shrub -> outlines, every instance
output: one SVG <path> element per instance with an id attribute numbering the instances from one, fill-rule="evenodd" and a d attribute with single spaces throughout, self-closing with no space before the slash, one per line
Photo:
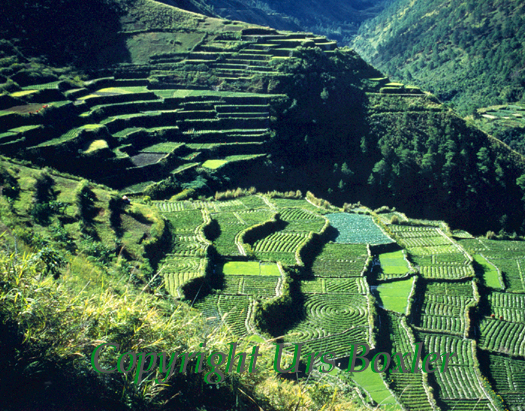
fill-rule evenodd
<path id="1" fill-rule="evenodd" d="M 52 189 L 55 183 L 53 179 L 46 170 L 43 170 L 36 178 L 34 186 L 35 191 L 34 198 L 34 203 L 42 203 L 51 201 L 55 197 L 54 193 Z"/>
<path id="2" fill-rule="evenodd" d="M 122 221 L 120 216 L 123 211 L 124 206 L 124 202 L 121 197 L 116 196 L 112 196 L 109 201 L 108 206 L 109 211 L 110 209 L 110 214 L 109 221 L 112 228 L 115 232 L 117 237 L 120 238 L 123 234 L 121 226 Z"/>
<path id="3" fill-rule="evenodd" d="M 75 203 L 77 207 L 77 218 L 80 218 L 85 225 L 90 225 L 92 220 L 94 216 L 95 209 L 94 204 L 95 195 L 89 186 L 89 183 L 85 180 L 81 180 L 75 191 Z"/>
<path id="4" fill-rule="evenodd" d="M 170 176 L 170 177 L 157 183 L 152 184 L 144 190 L 143 194 L 150 197 L 150 199 L 157 200 L 167 198 L 174 195 L 180 189 L 180 185 L 176 180 L 175 176 Z"/>
<path id="5" fill-rule="evenodd" d="M 488 239 L 495 239 L 496 235 L 495 232 L 489 230 L 489 232 L 488 230 L 485 237 Z"/>
<path id="6" fill-rule="evenodd" d="M 1 192 L 9 201 L 10 205 L 11 203 L 18 198 L 20 191 L 20 187 L 16 178 L 11 172 L 10 170 L 6 169 L 0 169 L 0 185 L 3 185 Z"/>

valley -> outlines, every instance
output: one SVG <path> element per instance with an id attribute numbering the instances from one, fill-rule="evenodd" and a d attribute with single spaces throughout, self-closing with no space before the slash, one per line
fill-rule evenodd
<path id="1" fill-rule="evenodd" d="M 403 52 L 373 40 L 369 18 L 376 16 L 376 28 L 394 21 L 382 13 L 383 2 L 348 2 L 355 19 L 339 25 L 335 16 L 317 15 L 315 4 L 222 1 L 212 5 L 204 1 L 98 0 L 93 8 L 62 0 L 53 7 L 45 0 L 29 5 L 8 1 L 1 17 L 0 70 L 0 337 L 4 355 L 0 359 L 0 394 L 8 410 L 43 409 L 144 410 L 364 410 L 521 410 L 524 398 L 525 268 L 525 162 L 521 137 L 523 104 L 493 97 L 475 101 L 468 114 L 462 107 L 471 92 L 444 99 L 443 88 L 425 87 L 424 74 L 400 74 L 393 68 Z M 124 371 L 107 376 L 92 368 L 92 350 L 104 342 L 118 343 L 122 352 L 227 352 L 230 342 L 237 342 L 241 353 L 261 345 L 262 358 L 257 373 L 228 372 L 225 381 L 211 385 L 202 372 L 175 373 L 166 384 L 155 384 L 163 372 L 152 367 L 137 384 Z M 457 353 L 443 373 L 366 372 L 347 372 L 353 345 L 368 344 L 372 353 L 408 353 L 421 346 L 423 353 Z M 298 372 L 277 374 L 269 360 L 277 342 L 285 344 L 282 368 L 291 366 L 295 344 L 303 344 L 304 353 L 331 353 L 337 366 L 327 372 L 300 362 Z M 115 363 L 116 350 L 100 352 L 102 366 Z M 365 20 L 353 49 L 343 46 Z M 474 20 L 477 5 L 460 11 Z M 326 12 L 344 15 L 339 8 L 326 6 Z M 410 6 L 399 0 L 384 8 Z M 447 88 L 458 84 L 443 74 Z M 390 31 L 382 41 L 397 41 Z M 254 18 L 248 22 L 238 21 L 247 13 Z M 367 64 L 359 52 L 380 68 Z"/>

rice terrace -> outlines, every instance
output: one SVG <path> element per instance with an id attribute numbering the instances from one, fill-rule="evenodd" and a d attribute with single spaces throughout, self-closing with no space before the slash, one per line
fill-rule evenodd
<path id="1" fill-rule="evenodd" d="M 298 30 L 297 20 L 271 11 L 271 19 L 293 28 L 278 29 L 220 17 L 208 0 L 92 0 L 88 2 L 35 0 L 31 2 L 6 0 L 0 17 L 0 410 L 32 410 L 349 411 L 366 410 L 443 411 L 525 411 L 525 148 L 516 136 L 523 132 L 525 105 L 507 102 L 472 110 L 466 119 L 428 92 L 382 73 L 351 49 L 324 35 Z M 231 342 L 254 361 L 261 346 L 257 372 L 246 373 L 230 364 L 221 381 L 206 381 L 216 352 L 226 352 Z M 165 365 L 145 367 L 145 352 L 185 353 L 182 372 L 161 376 Z M 478 3 L 458 1 L 457 15 L 483 22 L 482 15 L 466 16 Z M 351 364 L 367 347 L 371 366 L 362 371 Z M 274 346 L 283 347 L 282 372 L 272 367 Z M 103 346 L 96 358 L 102 368 L 122 371 L 105 373 L 90 366 L 94 349 Z M 351 0 L 353 6 L 366 9 L 379 0 Z M 434 49 L 431 66 L 450 53 Z M 501 96 L 519 96 L 521 87 L 501 90 Z M 143 367 L 133 382 L 133 360 Z M 506 135 L 510 146 L 487 132 Z M 521 70 L 506 70 L 519 83 Z M 398 363 L 405 361 L 414 372 L 404 372 Z M 299 345 L 303 350 L 300 362 L 294 355 Z M 420 50 L 413 47 L 410 59 L 419 57 Z M 359 26 L 348 23 L 355 35 Z"/>
<path id="2" fill-rule="evenodd" d="M 525 313 L 521 294 L 523 284 L 511 280 L 522 275 L 512 250 L 525 249 L 522 243 L 469 238 L 462 232 L 451 232 L 445 222 L 412 220 L 397 211 L 395 220 L 382 218 L 385 214 L 361 207 L 344 212 L 332 206 L 313 206 L 317 199 L 310 194 L 307 198 L 290 199 L 260 195 L 240 197 L 234 200 L 198 203 L 187 201 L 178 204 L 178 212 L 167 202 L 154 203 L 181 230 L 178 218 L 182 216 L 188 236 L 179 237 L 161 269 L 167 290 L 176 297 L 187 295 L 212 323 L 223 321 L 236 336 L 260 341 L 270 334 L 292 344 L 303 343 L 306 351 L 332 352 L 341 361 L 348 357 L 351 344 L 367 343 L 379 352 L 410 352 L 412 343 L 421 342 L 425 353 L 433 351 L 458 353 L 446 373 L 438 375 L 385 373 L 376 375 L 370 370 L 352 374 L 348 381 L 357 387 L 362 404 L 381 404 L 388 409 L 500 409 L 506 404 L 512 409 L 519 409 L 525 390 L 521 373 L 501 372 L 505 369 L 525 370 L 523 335 L 525 331 Z M 211 262 L 208 253 L 201 254 L 201 264 L 184 250 L 205 248 L 216 247 L 219 260 Z M 219 224 L 213 242 L 208 242 L 202 233 L 213 220 Z M 502 283 L 492 281 L 493 272 L 500 276 Z M 272 313 L 271 304 L 281 306 L 280 311 Z M 486 367 L 480 367 L 480 358 L 488 361 Z M 205 283 L 212 292 L 204 296 Z"/>

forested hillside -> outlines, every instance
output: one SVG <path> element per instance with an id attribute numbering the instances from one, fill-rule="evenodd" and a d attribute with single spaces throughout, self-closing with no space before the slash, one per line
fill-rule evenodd
<path id="1" fill-rule="evenodd" d="M 359 27 L 362 22 L 375 16 L 383 9 L 386 0 L 330 0 L 326 1 L 314 0 L 305 1 L 297 0 L 217 0 L 213 1 L 199 0 L 161 0 L 165 3 L 188 10 L 219 17 L 267 26 L 279 29 L 299 31 L 307 31 L 322 35 L 346 44 L 355 36 Z"/>
<path id="2" fill-rule="evenodd" d="M 53 30 L 50 23 L 30 28 L 23 40 L 14 37 L 22 26 L 15 7 L 4 18 L 10 41 L 4 40 L 1 73 L 5 79 L 0 104 L 2 119 L 0 152 L 87 177 L 128 193 L 145 193 L 157 199 L 183 192 L 182 196 L 207 196 L 233 186 L 286 191 L 311 190 L 339 204 L 363 202 L 375 208 L 385 204 L 402 208 L 414 216 L 443 219 L 474 232 L 523 232 L 524 161 L 521 156 L 464 121 L 421 89 L 390 81 L 351 50 L 337 47 L 336 42 L 312 34 L 283 32 L 199 15 L 149 0 L 102 2 L 107 19 L 99 22 L 75 10 L 71 1 L 64 1 L 58 8 L 43 8 L 49 21 L 71 17 L 69 28 Z M 104 35 L 117 41 L 74 43 L 73 35 L 86 39 L 102 27 L 112 28 Z M 23 10 L 25 21 L 37 20 L 40 11 L 29 8 Z M 63 155 L 76 161 L 62 162 Z"/>
<path id="3" fill-rule="evenodd" d="M 443 101 L 450 102 L 463 114 L 470 114 L 474 108 L 486 107 L 491 105 L 524 101 L 525 53 L 523 49 L 525 38 L 525 15 L 523 2 L 508 0 L 495 1 L 483 0 L 428 0 L 422 1 L 400 0 L 392 2 L 380 15 L 361 26 L 358 37 L 353 41 L 353 46 L 367 61 L 394 78 L 412 82 L 434 93 Z"/>

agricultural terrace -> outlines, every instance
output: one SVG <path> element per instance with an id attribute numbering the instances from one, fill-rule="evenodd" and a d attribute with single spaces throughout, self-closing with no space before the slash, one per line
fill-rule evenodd
<path id="1" fill-rule="evenodd" d="M 410 271 L 409 265 L 406 259 L 405 252 L 401 250 L 387 253 L 383 253 L 378 256 L 379 262 L 379 267 L 374 267 L 374 271 L 379 271 L 378 276 L 378 280 L 384 280 L 396 278 L 405 277 Z"/>
<path id="2" fill-rule="evenodd" d="M 430 282 L 426 284 L 424 295 L 420 296 L 416 296 L 416 301 L 415 306 L 420 312 L 415 316 L 419 318 L 415 325 L 424 330 L 433 330 L 462 336 L 467 334 L 467 325 L 468 327 L 467 313 L 468 309 L 475 306 L 476 302 L 474 295 L 474 286 L 471 281 L 459 283 L 435 282 Z"/>
<path id="3" fill-rule="evenodd" d="M 514 294 L 498 292 L 493 292 L 488 295 L 488 301 L 489 301 L 492 313 L 497 318 L 503 317 L 504 320 L 517 323 L 525 323 L 525 294 Z"/>
<path id="4" fill-rule="evenodd" d="M 191 301 L 206 317 L 211 331 L 222 323 L 237 337 L 259 342 L 281 336 L 290 350 L 295 343 L 304 343 L 303 352 L 333 352 L 338 360 L 349 356 L 351 344 L 367 343 L 379 351 L 412 352 L 415 342 L 423 343 L 423 352 L 458 352 L 459 358 L 451 360 L 447 373 L 426 374 L 392 373 L 392 367 L 384 374 L 364 373 L 339 377 L 342 383 L 360 387 L 365 403 L 384 402 L 387 409 L 405 408 L 425 411 L 435 410 L 436 404 L 443 410 L 497 409 L 498 400 L 492 388 L 510 387 L 501 394 L 506 406 L 518 410 L 520 406 L 522 358 L 525 354 L 525 294 L 509 292 L 508 282 L 516 291 L 523 257 L 521 243 L 480 239 L 465 235 L 456 240 L 442 232 L 440 223 L 424 226 L 376 223 L 367 215 L 331 212 L 301 199 L 282 198 L 271 195 L 249 195 L 227 200 L 156 201 L 152 203 L 164 217 L 170 232 L 168 250 L 158 264 L 158 272 L 168 293 L 174 297 Z M 483 276 L 486 284 L 494 286 L 490 294 L 480 297 L 475 275 Z M 392 244 L 377 224 L 384 224 L 383 229 L 392 233 L 398 244 Z M 264 328 L 265 321 L 279 323 L 279 332 Z M 495 288 L 498 269 L 507 289 Z M 338 230 L 340 238 L 329 241 L 330 225 Z M 509 376 L 507 380 L 502 377 L 504 369 Z M 482 358 L 488 365 L 480 368 Z"/>
<path id="5" fill-rule="evenodd" d="M 388 387 L 380 374 L 373 372 L 372 368 L 368 367 L 365 371 L 357 373 L 357 372 L 351 374 L 351 378 L 361 387 L 362 387 L 375 403 L 381 404 L 381 409 L 387 411 L 395 411 L 401 408 L 400 404 L 396 399 L 393 393 Z"/>
<path id="6" fill-rule="evenodd" d="M 493 387 L 503 399 L 510 409 L 517 410 L 522 407 L 525 399 L 525 361 L 521 359 L 512 358 L 500 355 L 489 354 L 483 359 L 489 363 L 489 371 L 494 383 Z"/>
<path id="7" fill-rule="evenodd" d="M 483 278 L 485 282 L 486 286 L 495 289 L 505 289 L 504 285 L 501 272 L 496 266 L 489 261 L 481 254 L 474 254 L 472 259 L 482 267 L 483 271 Z"/>
<path id="8" fill-rule="evenodd" d="M 428 393 L 428 383 L 423 377 L 423 373 L 393 373 L 393 368 L 387 370 L 386 377 L 389 382 L 389 386 L 403 405 L 409 409 L 420 410 L 429 410 L 433 409 Z M 413 331 L 407 321 L 405 316 L 392 312 L 387 312 L 384 318 L 385 326 L 389 333 L 389 339 L 392 345 L 391 356 L 398 352 L 414 352 L 415 339 Z"/>
<path id="9" fill-rule="evenodd" d="M 472 277 L 476 274 L 472 265 L 472 258 L 461 245 L 443 232 L 439 227 L 433 226 L 425 226 L 399 225 L 391 224 L 387 227 L 396 236 L 397 243 L 405 247 L 411 259 L 418 267 L 419 271 L 424 278 L 431 279 L 460 279 Z"/>
<path id="10" fill-rule="evenodd" d="M 312 268 L 312 273 L 317 277 L 334 277 L 338 278 L 353 277 L 359 277 L 363 276 L 366 269 L 366 265 L 369 259 L 368 251 L 366 245 L 362 244 L 348 244 L 326 243 L 314 262 Z"/>
<path id="11" fill-rule="evenodd" d="M 375 287 L 371 287 L 373 293 L 377 296 L 378 304 L 384 308 L 384 309 L 394 311 L 401 314 L 405 314 L 409 303 L 408 299 L 416 281 L 416 277 L 414 277 L 409 279 L 381 284 Z"/>
<path id="12" fill-rule="evenodd" d="M 231 169 L 240 174 L 263 163 L 277 128 L 274 113 L 289 96 L 282 94 L 293 76 L 281 69 L 304 47 L 319 47 L 325 55 L 346 64 L 354 60 L 356 67 L 342 70 L 367 96 L 375 113 L 369 119 L 388 122 L 401 111 L 435 115 L 442 107 L 418 90 L 388 81 L 350 51 L 336 50 L 337 44 L 309 33 L 287 33 L 218 19 L 198 18 L 193 14 L 152 2 L 147 6 L 162 7 L 162 13 L 145 13 L 144 27 L 137 27 L 136 15 L 121 19 L 121 32 L 131 61 L 72 88 L 68 82 L 57 79 L 44 84 L 30 84 L 3 97 L 12 106 L 0 111 L 0 153 L 72 173 L 136 195 L 130 208 L 121 213 L 123 248 L 140 264 L 147 254 L 155 274 L 171 297 L 191 302 L 208 319 L 210 335 L 218 325 L 225 324 L 235 337 L 261 341 L 283 336 L 257 327 L 265 322 L 280 321 L 285 343 L 305 342 L 305 351 L 334 352 L 338 359 L 349 355 L 349 345 L 366 342 L 379 351 L 412 352 L 415 342 L 423 342 L 425 352 L 458 352 L 447 373 L 433 375 L 397 373 L 366 375 L 355 378 L 376 402 L 389 403 L 388 389 L 405 410 L 523 410 L 525 338 L 524 308 L 525 282 L 525 242 L 485 240 L 465 233 L 449 237 L 442 222 L 415 222 L 399 212 L 375 215 L 364 206 L 354 210 L 363 214 L 334 212 L 334 208 L 315 205 L 303 198 L 282 198 L 276 193 L 245 196 L 226 201 L 175 201 L 192 195 L 190 187 L 173 196 L 171 201 L 140 202 L 140 195 L 163 198 L 156 184 L 170 177 L 183 184 L 200 183 L 195 176 Z M 13 164 L 4 166 L 2 208 L 29 220 L 40 171 Z M 72 194 L 79 181 L 53 174 L 56 197 L 48 200 L 67 203 L 63 229 L 77 243 L 82 242 Z M 115 230 L 109 227 L 109 211 L 93 217 L 93 231 L 107 249 L 114 247 Z M 373 278 L 371 247 L 395 242 L 403 251 L 379 254 L 383 277 Z M 479 297 L 472 255 L 482 255 L 486 262 L 476 257 L 491 295 Z M 114 193 L 90 184 L 95 197 L 94 208 L 104 211 Z M 404 303 L 410 279 L 386 283 L 413 271 L 417 291 L 405 308 Z M 34 223 L 32 241 L 50 237 L 47 226 Z M 7 202 L 6 181 L 17 180 L 19 195 Z M 370 280 L 379 283 L 382 308 L 370 294 Z M 340 380 L 333 384 L 353 390 L 352 383 Z M 241 242 L 248 230 L 254 235 L 249 245 Z M 279 213 L 281 223 L 264 225 Z M 154 225 L 146 216 L 161 214 Z M 153 232 L 157 225 L 164 225 L 162 234 Z M 490 358 L 481 370 L 479 358 Z M 491 265 L 498 271 L 499 288 Z M 180 31 L 169 32 L 175 22 Z M 338 233 L 330 242 L 329 231 Z"/>
<path id="13" fill-rule="evenodd" d="M 462 240 L 461 244 L 472 253 L 482 254 L 487 261 L 502 273 L 503 280 L 506 290 L 513 292 L 525 292 L 525 243 L 517 241 L 499 241 L 484 239 L 472 239 L 470 240 Z"/>
<path id="14" fill-rule="evenodd" d="M 272 264 L 257 262 L 228 262 L 222 266 L 222 273 L 225 275 L 233 275 L 268 276 L 281 276 L 281 273 L 277 265 L 278 264 Z"/>
<path id="15" fill-rule="evenodd" d="M 362 244 L 372 244 L 370 245 L 387 244 L 393 242 L 393 240 L 389 238 L 379 226 L 374 223 L 372 217 L 364 215 L 344 213 L 339 213 L 335 214 L 330 214 L 326 215 L 330 222 L 331 226 L 337 230 L 338 234 L 334 237 L 334 242 L 339 243 Z"/>
<path id="16" fill-rule="evenodd" d="M 466 410 L 480 409 L 485 410 L 493 409 L 498 401 L 495 394 L 485 388 L 481 373 L 477 365 L 475 344 L 473 340 L 441 334 L 418 333 L 418 338 L 424 345 L 425 352 L 456 353 L 457 357 L 451 358 L 447 372 L 436 372 L 429 378 L 430 382 L 434 379 L 438 386 L 439 399 L 444 403 L 447 409 Z M 441 367 L 441 356 L 435 365 Z"/>

